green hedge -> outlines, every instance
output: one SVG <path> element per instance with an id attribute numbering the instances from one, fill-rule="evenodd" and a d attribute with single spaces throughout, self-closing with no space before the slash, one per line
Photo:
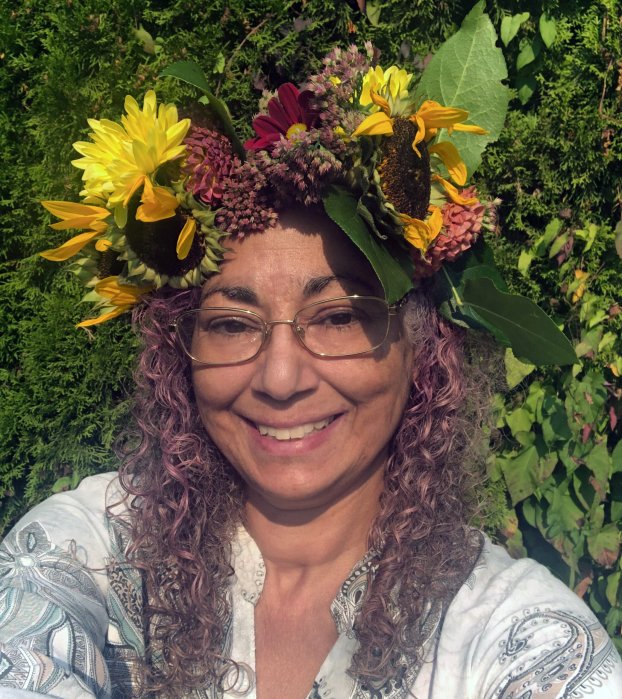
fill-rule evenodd
<path id="1" fill-rule="evenodd" d="M 2 216 L 0 220 L 0 481 L 2 528 L 53 490 L 70 487 L 88 473 L 116 468 L 110 445 L 127 418 L 135 342 L 124 318 L 87 333 L 72 330 L 84 316 L 79 289 L 70 275 L 35 254 L 62 241 L 37 200 L 71 198 L 77 190 L 80 175 L 71 165 L 73 142 L 87 136 L 87 116 L 118 118 L 127 92 L 140 97 L 168 63 L 184 58 L 198 60 L 246 133 L 261 90 L 310 74 L 331 46 L 373 40 L 386 64 L 398 60 L 417 70 L 427 55 L 458 27 L 474 0 L 374 0 L 363 13 L 356 2 L 264 0 L 196 3 L 189 0 L 0 0 L 0 176 Z M 500 234 L 490 242 L 513 290 L 531 296 L 564 326 L 582 358 L 572 370 L 536 372 L 513 364 L 512 390 L 497 398 L 497 449 L 490 462 L 493 499 L 488 526 L 517 556 L 527 553 L 547 564 L 591 604 L 621 648 L 622 604 L 620 545 L 622 510 L 622 453 L 619 419 L 622 415 L 621 262 L 622 79 L 620 1 L 554 0 L 541 2 L 488 0 L 485 7 L 508 45 L 502 44 L 515 92 L 503 137 L 489 148 L 476 179 L 481 190 L 500 196 Z M 165 78 L 156 84 L 164 100 L 191 96 L 190 89 Z"/>

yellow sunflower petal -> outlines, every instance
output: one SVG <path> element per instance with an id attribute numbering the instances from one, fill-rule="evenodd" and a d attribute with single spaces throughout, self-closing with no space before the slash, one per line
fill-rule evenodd
<path id="1" fill-rule="evenodd" d="M 190 215 L 186 220 L 186 221 L 179 235 L 176 247 L 177 258 L 181 260 L 185 259 L 189 253 L 193 242 L 196 229 L 196 219 Z"/>
<path id="2" fill-rule="evenodd" d="M 60 221 L 50 225 L 50 228 L 57 230 L 66 230 L 72 228 L 80 229 L 81 228 L 87 228 L 101 232 L 105 231 L 108 226 L 105 222 L 94 220 L 92 217 L 87 216 L 83 217 L 78 217 L 64 221 Z"/>
<path id="3" fill-rule="evenodd" d="M 438 233 L 434 231 L 426 221 L 411 217 L 405 214 L 400 214 L 400 218 L 404 227 L 404 236 L 408 243 L 417 249 L 425 252 Z"/>
<path id="4" fill-rule="evenodd" d="M 124 306 L 115 308 L 109 312 L 101 315 L 95 318 L 88 319 L 76 324 L 75 328 L 84 328 L 103 323 L 124 313 L 129 310 L 132 306 Z"/>
<path id="5" fill-rule="evenodd" d="M 430 178 L 434 181 L 440 183 L 451 201 L 464 206 L 472 206 L 478 203 L 478 199 L 474 197 L 469 198 L 465 198 L 460 195 L 456 187 L 446 180 L 438 175 L 435 174 Z"/>
<path id="6" fill-rule="evenodd" d="M 426 127 L 441 128 L 447 128 L 465 120 L 468 116 L 468 111 L 452 107 L 445 107 L 432 100 L 426 100 L 416 113 L 425 121 Z"/>
<path id="7" fill-rule="evenodd" d="M 77 253 L 88 243 L 101 233 L 96 230 L 82 233 L 72 238 L 56 248 L 43 251 L 39 253 L 43 258 L 51 261 L 58 262 L 65 261 Z"/>
<path id="8" fill-rule="evenodd" d="M 101 296 L 110 300 L 113 304 L 118 306 L 122 305 L 127 306 L 135 304 L 142 296 L 152 290 L 153 286 L 138 286 L 119 283 L 118 278 L 118 274 L 104 278 L 95 285 L 95 291 Z"/>
<path id="9" fill-rule="evenodd" d="M 72 202 L 50 200 L 40 201 L 44 207 L 54 215 L 64 220 L 80 217 L 89 217 L 93 219 L 103 220 L 109 216 L 110 212 L 106 209 L 102 207 Z"/>
<path id="10" fill-rule="evenodd" d="M 353 137 L 364 136 L 393 135 L 393 121 L 388 115 L 381 111 L 368 116 L 357 128 L 352 135 Z"/>
<path id="11" fill-rule="evenodd" d="M 453 130 L 467 132 L 479 135 L 487 135 L 489 132 L 481 127 L 474 125 L 458 123 L 453 126 Z"/>
<path id="12" fill-rule="evenodd" d="M 429 208 L 431 213 L 426 221 L 431 232 L 431 238 L 430 242 L 434 241 L 437 238 L 441 231 L 443 226 L 443 219 L 442 212 L 441 208 L 437 206 L 431 205 Z"/>
<path id="13" fill-rule="evenodd" d="M 467 174 L 466 166 L 457 149 L 452 143 L 445 141 L 434 144 L 428 148 L 430 154 L 435 154 L 440 158 L 447 169 L 453 181 L 460 186 L 466 184 Z"/>
<path id="14" fill-rule="evenodd" d="M 417 145 L 425 139 L 426 133 L 426 127 L 425 123 L 422 118 L 415 114 L 409 119 L 417 125 L 417 132 L 414 139 L 412 143 L 412 147 L 419 157 L 422 157 Z"/>
<path id="15" fill-rule="evenodd" d="M 96 240 L 95 246 L 96 250 L 100 252 L 104 252 L 109 249 L 112 244 L 112 241 L 105 239 L 101 239 L 97 241 Z"/>
<path id="16" fill-rule="evenodd" d="M 386 114 L 390 114 L 390 109 L 388 101 L 377 93 L 374 89 L 370 89 L 370 95 L 371 101 L 377 106 L 381 108 Z"/>
<path id="17" fill-rule="evenodd" d="M 167 188 L 158 186 L 153 186 L 149 178 L 146 178 L 143 193 L 141 199 L 141 203 L 136 212 L 136 219 L 145 222 L 153 222 L 170 218 L 175 215 L 178 204 L 177 198 Z"/>

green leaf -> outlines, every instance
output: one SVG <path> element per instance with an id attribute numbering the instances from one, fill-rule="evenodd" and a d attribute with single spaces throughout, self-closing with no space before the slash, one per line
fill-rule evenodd
<path id="1" fill-rule="evenodd" d="M 509 294 L 499 291 L 490 279 L 483 277 L 476 280 L 470 279 L 466 281 L 462 295 L 461 306 L 473 311 L 492 327 L 499 329 L 507 339 L 515 355 L 521 359 L 537 366 L 551 364 L 571 364 L 576 362 L 576 356 L 571 344 L 550 318 L 530 300 L 522 296 Z"/>
<path id="2" fill-rule="evenodd" d="M 615 248 L 617 253 L 620 258 L 622 258 L 622 221 L 618 221 L 614 230 L 615 234 Z"/>
<path id="3" fill-rule="evenodd" d="M 611 523 L 606 525 L 600 530 L 590 535 L 587 540 L 588 550 L 593 559 L 601 565 L 608 567 L 612 567 L 618 562 L 620 551 L 620 538 L 621 534 L 616 523 Z"/>
<path id="4" fill-rule="evenodd" d="M 619 606 L 618 603 L 618 590 L 620 586 L 620 582 L 622 575 L 619 571 L 608 576 L 607 575 L 606 595 L 607 599 L 612 606 L 613 607 Z"/>
<path id="5" fill-rule="evenodd" d="M 516 387 L 525 378 L 535 370 L 535 366 L 532 364 L 522 362 L 514 356 L 512 350 L 508 347 L 505 352 L 504 360 L 506 373 L 506 379 L 507 385 L 510 390 Z"/>
<path id="6" fill-rule="evenodd" d="M 518 76 L 516 79 L 516 87 L 518 98 L 522 105 L 527 104 L 537 89 L 537 81 L 531 76 Z"/>
<path id="7" fill-rule="evenodd" d="M 547 48 L 550 48 L 554 42 L 557 34 L 556 22 L 554 18 L 549 18 L 544 12 L 539 19 L 539 31 L 543 41 Z"/>
<path id="8" fill-rule="evenodd" d="M 458 149 L 463 158 L 470 177 L 481 162 L 481 155 L 487 144 L 497 139 L 503 127 L 511 90 L 500 82 L 507 78 L 507 70 L 501 49 L 496 46 L 497 36 L 489 17 L 484 12 L 484 2 L 478 2 L 465 19 L 459 31 L 442 45 L 427 65 L 416 91 L 416 98 L 419 103 L 425 99 L 433 99 L 444 105 L 465 109 L 469 111 L 468 123 L 475 124 L 487 130 L 488 134 L 484 136 L 475 136 L 455 131 L 450 139 Z M 444 131 L 438 140 L 450 140 Z"/>
<path id="9" fill-rule="evenodd" d="M 499 458 L 506 483 L 512 502 L 513 506 L 535 492 L 537 485 L 535 474 L 539 458 L 537 450 L 535 446 L 529 446 L 513 458 Z"/>
<path id="10" fill-rule="evenodd" d="M 533 254 L 529 252 L 523 250 L 521 251 L 517 265 L 517 267 L 522 276 L 527 277 L 528 275 L 530 266 L 533 259 Z"/>
<path id="11" fill-rule="evenodd" d="M 374 2 L 368 1 L 366 4 L 366 14 L 368 19 L 373 26 L 378 26 L 380 23 L 380 16 L 382 7 L 380 2 Z"/>
<path id="12" fill-rule="evenodd" d="M 511 16 L 504 16 L 501 25 L 500 32 L 501 40 L 506 47 L 516 35 L 523 23 L 528 20 L 530 16 L 530 12 L 524 12 L 519 14 Z"/>
<path id="13" fill-rule="evenodd" d="M 539 257 L 543 256 L 550 244 L 556 237 L 562 229 L 563 223 L 560 219 L 554 218 L 547 225 L 544 232 L 535 242 L 532 249 L 534 254 Z"/>
<path id="14" fill-rule="evenodd" d="M 553 242 L 549 250 L 549 258 L 552 258 L 558 254 L 566 244 L 568 241 L 569 233 L 564 233 L 556 238 Z"/>
<path id="15" fill-rule="evenodd" d="M 368 259 L 383 287 L 387 301 L 392 304 L 402 298 L 412 287 L 412 279 L 409 270 L 410 262 L 406 251 L 400 251 L 396 244 L 391 250 L 387 247 L 391 243 L 381 244 L 380 239 L 373 235 L 358 212 L 358 200 L 348 191 L 340 187 L 332 187 L 328 194 L 324 197 L 323 201 L 326 212 L 331 219 L 341 228 Z"/>
<path id="16" fill-rule="evenodd" d="M 152 36 L 141 24 L 138 29 L 134 29 L 134 35 L 137 40 L 141 45 L 143 50 L 147 53 L 154 55 L 157 51 L 156 44 Z"/>
<path id="17" fill-rule="evenodd" d="M 210 91 L 208 82 L 204 73 L 198 64 L 192 61 L 187 60 L 177 62 L 170 65 L 161 72 L 159 77 L 171 76 L 183 81 L 201 90 L 205 95 L 209 104 L 220 121 L 224 131 L 230 140 L 234 149 L 241 159 L 245 159 L 245 151 L 237 135 L 228 109 L 225 103 L 214 95 Z"/>
<path id="18" fill-rule="evenodd" d="M 521 42 L 521 48 L 516 60 L 516 68 L 518 72 L 526 66 L 536 60 L 542 49 L 542 41 L 538 35 L 531 40 L 526 40 Z"/>
<path id="19" fill-rule="evenodd" d="M 527 432 L 531 430 L 533 424 L 533 420 L 528 412 L 522 408 L 518 408 L 506 416 L 506 422 L 512 433 L 514 435 L 519 432 Z"/>
<path id="20" fill-rule="evenodd" d="M 605 443 L 601 443 L 596 445 L 584 459 L 587 466 L 592 472 L 596 481 L 596 485 L 600 487 L 601 493 L 606 493 L 608 489 L 609 481 L 612 471 L 612 465 L 610 456 Z"/>
<path id="21" fill-rule="evenodd" d="M 221 51 L 217 57 L 212 72 L 215 74 L 222 74 L 224 70 L 225 66 L 225 59 L 224 55 Z"/>

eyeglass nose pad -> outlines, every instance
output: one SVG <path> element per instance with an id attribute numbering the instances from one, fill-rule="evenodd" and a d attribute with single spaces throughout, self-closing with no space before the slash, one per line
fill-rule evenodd
<path id="1" fill-rule="evenodd" d="M 295 330 L 297 335 L 303 340 L 304 340 L 305 334 L 305 328 L 301 325 L 297 323 L 295 326 Z"/>

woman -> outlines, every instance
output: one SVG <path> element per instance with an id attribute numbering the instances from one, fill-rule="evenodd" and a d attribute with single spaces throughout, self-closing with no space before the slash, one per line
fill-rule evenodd
<path id="1" fill-rule="evenodd" d="M 141 298 L 134 315 L 144 342 L 137 373 L 137 439 L 128 434 L 122 473 L 90 477 L 74 492 L 54 496 L 24 517 L 3 545 L 0 696 L 138 696 L 142 693 L 220 697 L 368 697 L 617 696 L 622 685 L 621 664 L 604 630 L 578 598 L 532 561 L 515 562 L 468 525 L 473 499 L 467 471 L 473 426 L 461 356 L 462 333 L 438 317 L 423 292 L 410 292 L 400 238 L 413 244 L 415 265 L 428 272 L 452 246 L 431 244 L 442 231 L 449 239 L 453 204 L 472 214 L 471 237 L 486 209 L 466 189 L 453 195 L 451 183 L 436 181 L 449 200 L 429 211 L 429 155 L 437 126 L 421 106 L 412 121 L 391 114 L 391 99 L 407 100 L 409 78 L 388 73 L 367 72 L 360 54 L 353 52 L 326 65 L 332 72 L 311 79 L 316 92 L 283 87 L 254 125 L 258 136 L 245 144 L 250 156 L 242 163 L 217 133 L 195 130 L 178 150 L 185 135 L 169 105 L 158 112 L 148 96 L 142 112 L 130 101 L 119 147 L 109 145 L 120 130 L 93 121 L 95 149 L 78 143 L 85 175 L 85 204 L 47 203 L 64 221 L 61 226 L 91 228 L 46 256 L 54 259 L 93 244 L 77 267 L 123 262 L 122 277 L 94 283 L 98 322 L 119 314 Z M 385 114 L 393 132 L 381 134 L 384 161 L 362 160 L 367 129 L 377 129 Z M 383 110 L 352 116 L 352 65 L 365 76 L 359 104 L 379 103 Z M 320 123 L 322 90 L 343 91 L 347 104 Z M 411 176 L 401 193 L 389 163 L 403 152 Z M 218 275 L 209 272 L 210 255 L 225 242 Z M 141 140 L 140 119 L 165 137 Z M 393 236 L 360 239 L 361 224 Z M 439 148 L 458 182 L 463 179 L 446 147 Z M 180 160 L 174 179 L 162 180 L 163 166 Z M 195 289 L 170 289 L 171 283 L 198 279 Z M 163 238 L 175 245 L 177 261 L 164 254 Z M 343 217 L 354 191 L 359 208 Z M 145 281 L 162 288 L 149 297 Z M 158 166 L 140 169 L 149 154 Z M 298 161 L 296 171 L 280 167 Z"/>

